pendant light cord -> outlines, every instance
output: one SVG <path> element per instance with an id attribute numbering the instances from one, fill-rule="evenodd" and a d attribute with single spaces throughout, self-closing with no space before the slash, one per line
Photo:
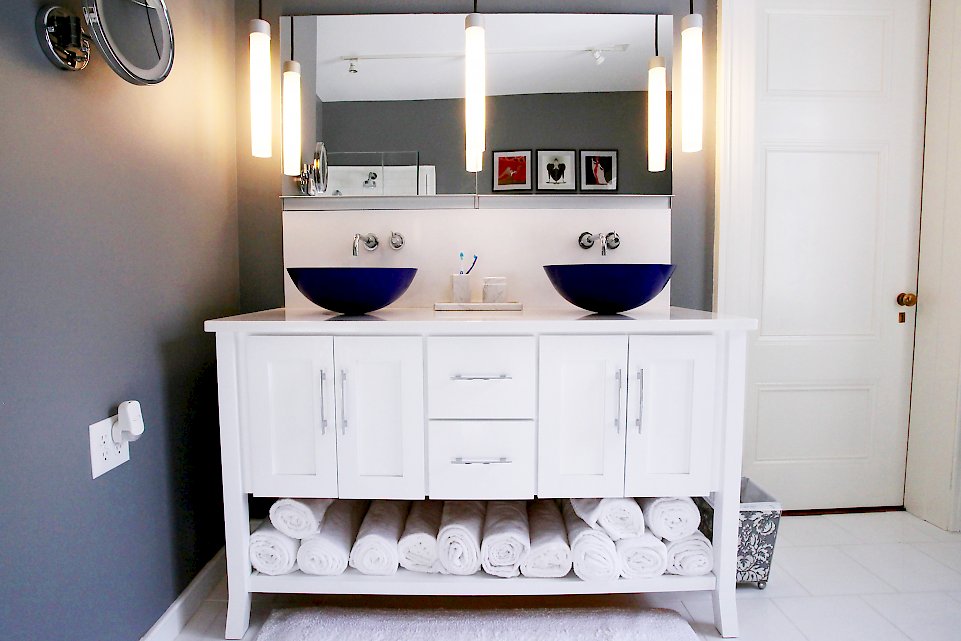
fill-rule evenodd
<path id="1" fill-rule="evenodd" d="M 659 15 L 655 14 L 655 56 L 659 56 L 659 31 L 658 27 L 659 21 Z"/>
<path id="2" fill-rule="evenodd" d="M 258 17 L 261 21 L 263 19 L 262 2 L 262 0 L 258 0 Z"/>
<path id="3" fill-rule="evenodd" d="M 477 6 L 477 0 L 474 0 L 473 5 L 473 13 L 478 13 Z"/>
<path id="4" fill-rule="evenodd" d="M 290 60 L 293 61 L 294 59 L 294 17 L 290 15 Z"/>
<path id="5" fill-rule="evenodd" d="M 690 0 L 690 14 L 694 14 L 694 0 Z"/>

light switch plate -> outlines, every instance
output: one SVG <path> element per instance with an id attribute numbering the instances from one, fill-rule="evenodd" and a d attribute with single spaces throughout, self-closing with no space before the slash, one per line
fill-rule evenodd
<path id="1" fill-rule="evenodd" d="M 125 440 L 122 445 L 117 445 L 113 440 L 111 430 L 116 417 L 110 417 L 89 426 L 90 450 L 91 460 L 92 478 L 96 478 L 129 460 L 129 443 Z"/>

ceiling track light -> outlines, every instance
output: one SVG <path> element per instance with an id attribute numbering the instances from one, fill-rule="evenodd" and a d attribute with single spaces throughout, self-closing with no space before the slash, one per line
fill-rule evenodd
<path id="1" fill-rule="evenodd" d="M 606 59 L 602 54 L 601 50 L 595 49 L 591 52 L 597 66 L 602 65 Z"/>
<path id="2" fill-rule="evenodd" d="M 357 63 L 357 59 L 349 59 L 348 73 L 353 74 L 358 74 Z"/>

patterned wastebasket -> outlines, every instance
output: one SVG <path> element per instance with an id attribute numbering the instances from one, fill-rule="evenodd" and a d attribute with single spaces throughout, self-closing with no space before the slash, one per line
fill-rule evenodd
<path id="1" fill-rule="evenodd" d="M 774 550 L 782 509 L 781 504 L 748 478 L 742 477 L 741 482 L 739 524 L 739 541 L 737 567 L 737 581 L 742 582 L 754 582 L 760 590 L 767 586 L 773 560 Z M 694 498 L 700 510 L 701 516 L 701 532 L 710 539 L 713 532 L 713 517 L 714 509 L 709 498 Z"/>

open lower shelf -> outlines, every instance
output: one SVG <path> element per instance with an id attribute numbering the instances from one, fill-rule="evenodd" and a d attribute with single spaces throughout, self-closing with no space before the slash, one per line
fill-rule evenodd
<path id="1" fill-rule="evenodd" d="M 250 592 L 263 593 L 346 594 L 389 595 L 397 594 L 414 595 L 450 595 L 459 596 L 599 594 L 715 590 L 716 578 L 714 574 L 695 577 L 667 575 L 649 579 L 619 579 L 607 581 L 583 581 L 572 573 L 562 578 L 537 578 L 519 577 L 507 579 L 491 576 L 481 572 L 468 576 L 456 576 L 418 573 L 402 569 L 392 576 L 375 576 L 365 575 L 350 567 L 343 575 L 329 577 L 308 575 L 299 571 L 279 576 L 268 576 L 255 571 L 249 577 Z"/>

